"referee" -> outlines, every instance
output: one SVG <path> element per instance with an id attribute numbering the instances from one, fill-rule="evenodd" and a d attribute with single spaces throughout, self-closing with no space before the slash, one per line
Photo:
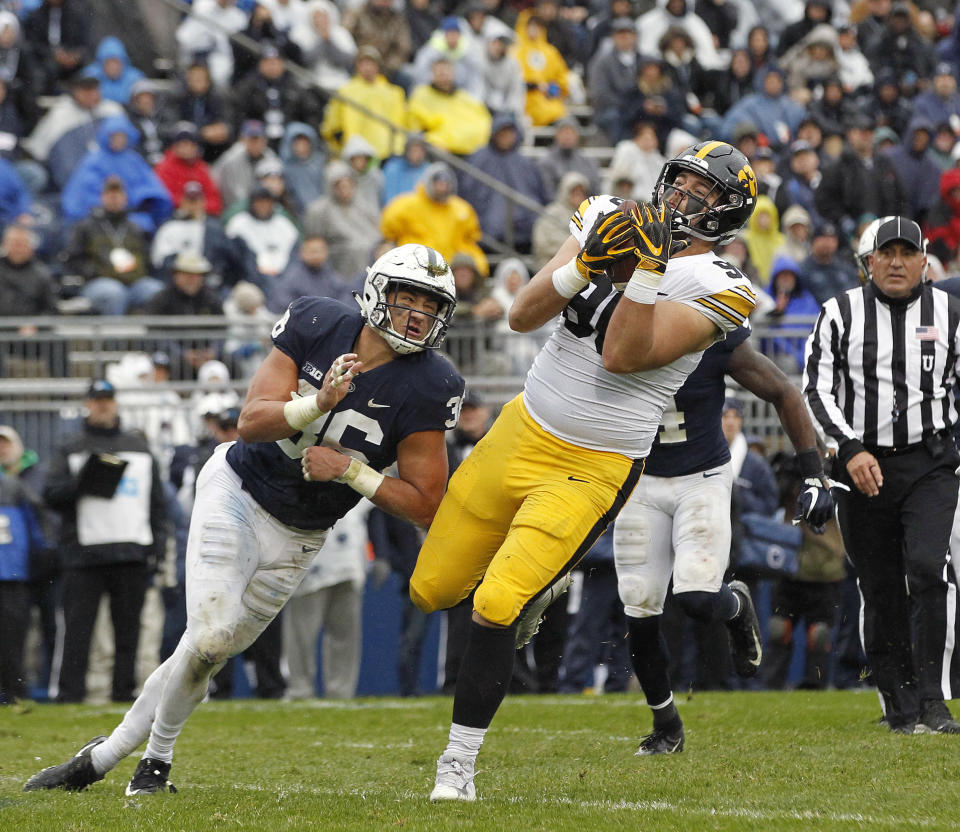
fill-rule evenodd
<path id="1" fill-rule="evenodd" d="M 958 499 L 958 452 L 949 431 L 958 417 L 953 393 L 960 360 L 960 300 L 923 282 L 926 259 L 922 229 L 909 219 L 894 217 L 878 227 L 872 261 L 872 281 L 826 301 L 807 344 L 804 390 L 810 408 L 826 434 L 838 443 L 838 481 L 851 490 L 837 493 L 838 518 L 847 552 L 856 570 L 862 597 L 864 646 L 891 730 L 900 733 L 960 733 L 960 723 L 953 719 L 943 700 L 952 698 L 950 679 L 958 590 L 949 547 Z M 915 630 L 911 641 L 911 609 Z"/>

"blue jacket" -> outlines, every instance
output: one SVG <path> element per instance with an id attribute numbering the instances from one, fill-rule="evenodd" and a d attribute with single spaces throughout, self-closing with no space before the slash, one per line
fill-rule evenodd
<path id="1" fill-rule="evenodd" d="M 324 194 L 326 157 L 315 129 L 302 122 L 291 122 L 286 128 L 280 149 L 280 157 L 283 163 L 284 173 L 287 187 L 295 202 L 298 212 L 302 215 L 308 205 Z M 306 136 L 310 141 L 312 148 L 311 155 L 302 160 L 292 153 L 292 141 L 299 136 Z"/>
<path id="2" fill-rule="evenodd" d="M 0 480 L 0 581 L 26 581 L 31 578 L 30 565 L 32 556 L 48 547 L 38 520 L 37 513 L 24 488 L 15 478 L 3 476 Z"/>
<path id="3" fill-rule="evenodd" d="M 909 125 L 900 145 L 890 150 L 888 156 L 907 193 L 908 201 L 904 213 L 922 224 L 927 213 L 939 200 L 941 170 L 928 150 L 932 147 L 935 125 L 940 122 L 919 114 L 919 96 L 915 103 L 915 115 Z M 927 148 L 919 155 L 912 147 L 915 133 L 920 129 L 925 129 L 930 139 Z"/>
<path id="4" fill-rule="evenodd" d="M 429 160 L 425 160 L 420 164 L 416 166 L 411 165 L 404 156 L 393 156 L 383 165 L 384 181 L 383 200 L 385 204 L 389 203 L 396 195 L 413 191 L 429 164 Z"/>
<path id="5" fill-rule="evenodd" d="M 128 103 L 132 86 L 137 81 L 145 77 L 143 72 L 130 65 L 129 57 L 124 45 L 117 37 L 109 36 L 103 39 L 98 46 L 96 53 L 96 60 L 87 66 L 82 72 L 97 78 L 100 82 L 100 87 L 103 98 L 115 101 L 124 105 Z M 111 58 L 115 58 L 123 62 L 123 69 L 119 77 L 115 79 L 109 77 L 105 72 L 103 66 L 104 62 Z"/>
<path id="6" fill-rule="evenodd" d="M 758 130 L 766 135 L 772 146 L 778 148 L 784 144 L 778 128 L 784 124 L 789 131 L 787 142 L 794 136 L 799 123 L 805 114 L 804 108 L 784 94 L 778 97 L 772 97 L 760 92 L 742 98 L 724 116 L 719 132 L 720 137 L 728 141 L 732 140 L 735 127 L 741 122 L 752 122 Z"/>
<path id="7" fill-rule="evenodd" d="M 30 192 L 12 164 L 4 158 L 0 157 L 0 225 L 5 226 L 14 221 L 20 214 L 30 214 L 32 199 Z"/>
<path id="8" fill-rule="evenodd" d="M 782 314 L 787 317 L 794 316 L 815 316 L 819 314 L 820 306 L 816 299 L 807 287 L 805 274 L 801 266 L 792 257 L 781 255 L 775 258 L 771 271 L 771 279 L 765 291 L 776 300 L 775 288 L 776 277 L 780 272 L 791 271 L 796 275 L 796 286 Z M 811 329 L 811 325 L 781 326 L 785 335 L 771 339 L 761 339 L 761 350 L 770 355 L 771 348 L 774 354 L 786 354 L 793 357 L 800 371 L 804 365 L 804 350 L 806 339 Z"/>
<path id="9" fill-rule="evenodd" d="M 67 182 L 62 194 L 61 203 L 64 219 L 71 224 L 86 216 L 100 204 L 102 185 L 110 174 L 119 177 L 127 190 L 129 217 L 150 234 L 173 212 L 172 197 L 149 165 L 134 149 L 139 139 L 139 133 L 126 116 L 117 115 L 103 120 L 97 128 L 98 149 L 89 151 L 81 160 Z M 125 132 L 128 137 L 128 146 L 117 153 L 109 148 L 109 138 L 115 132 Z"/>

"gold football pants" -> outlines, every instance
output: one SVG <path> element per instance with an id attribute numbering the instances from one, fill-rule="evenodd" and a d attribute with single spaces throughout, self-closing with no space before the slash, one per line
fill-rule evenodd
<path id="1" fill-rule="evenodd" d="M 507 627 L 520 617 L 528 603 L 560 575 L 575 567 L 618 513 L 639 479 L 644 463 L 619 454 L 585 449 L 556 438 L 532 420 L 519 395 L 505 406 L 488 433 L 455 472 L 422 547 L 410 584 L 411 599 L 425 612 L 449 608 L 467 597 L 477 587 L 473 608 L 488 621 Z"/>

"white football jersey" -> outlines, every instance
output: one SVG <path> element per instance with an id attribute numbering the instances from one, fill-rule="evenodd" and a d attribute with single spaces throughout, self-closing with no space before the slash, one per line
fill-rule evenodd
<path id="1" fill-rule="evenodd" d="M 658 430 L 662 413 L 689 374 L 697 367 L 703 352 L 690 353 L 659 369 L 615 375 L 602 367 L 602 346 L 608 322 L 622 295 L 614 289 L 607 275 L 599 276 L 569 302 L 558 325 L 535 360 L 527 376 L 524 391 L 524 402 L 532 417 L 552 435 L 581 447 L 639 458 L 647 456 Z M 665 300 L 684 303 L 709 318 L 718 328 L 718 340 L 744 323 L 757 302 L 751 281 L 713 252 L 670 259 L 658 294 Z M 619 209 L 621 200 L 608 195 L 587 198 L 570 220 L 570 231 L 581 245 L 598 215 Z"/>

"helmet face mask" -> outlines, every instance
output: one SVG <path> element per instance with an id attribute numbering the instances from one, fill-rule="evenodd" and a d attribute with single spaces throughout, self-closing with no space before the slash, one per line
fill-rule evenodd
<path id="1" fill-rule="evenodd" d="M 694 145 L 667 162 L 662 169 L 654 190 L 654 202 L 658 205 L 673 194 L 679 194 L 687 199 L 684 213 L 674 212 L 674 233 L 721 244 L 727 244 L 749 219 L 755 206 L 757 191 L 757 180 L 752 168 L 744 155 L 730 144 L 717 141 L 707 141 Z M 684 171 L 695 175 L 706 183 L 709 189 L 706 193 L 691 193 L 687 176 L 679 186 L 673 185 Z"/>
<path id="2" fill-rule="evenodd" d="M 439 347 L 445 338 L 456 304 L 455 286 L 451 270 L 441 255 L 434 250 L 420 244 L 407 244 L 387 251 L 368 269 L 362 296 L 356 296 L 366 323 L 382 336 L 396 353 L 401 355 Z M 415 296 L 425 294 L 436 302 L 436 313 L 398 301 L 404 292 Z M 418 331 L 422 319 L 424 332 Z"/>
<path id="3" fill-rule="evenodd" d="M 864 229 L 859 238 L 856 257 L 861 282 L 866 283 L 872 279 L 872 271 L 869 258 L 874 253 L 877 231 L 882 224 L 894 218 L 893 214 L 872 220 Z"/>

